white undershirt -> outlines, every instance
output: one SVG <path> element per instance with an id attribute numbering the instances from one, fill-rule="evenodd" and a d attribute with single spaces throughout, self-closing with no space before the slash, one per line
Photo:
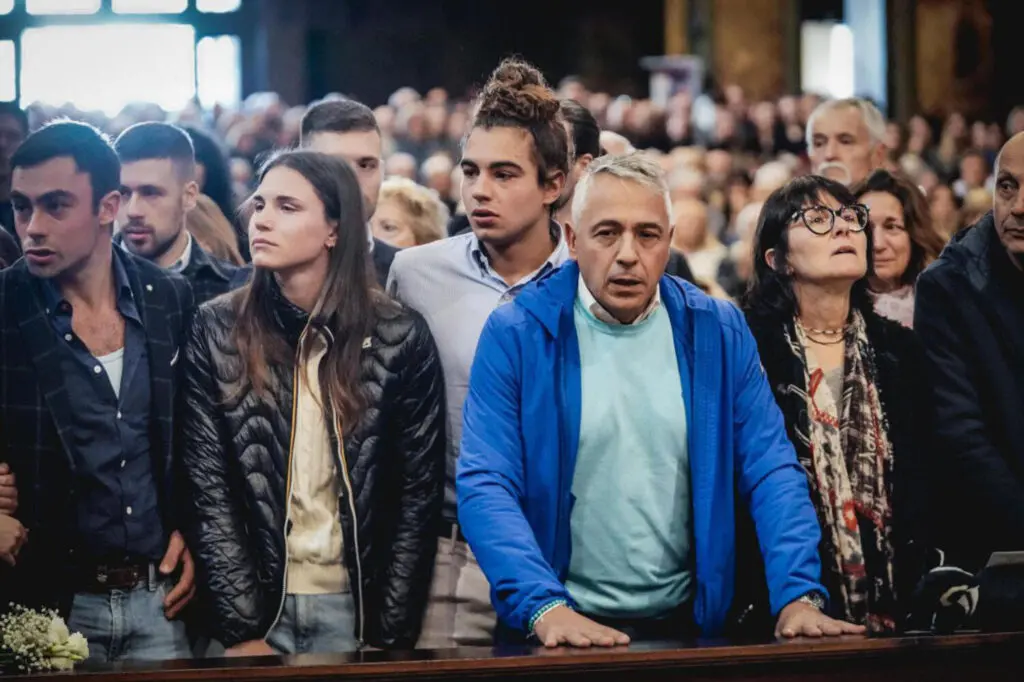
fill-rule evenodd
<path id="1" fill-rule="evenodd" d="M 119 398 L 123 370 L 124 352 L 124 347 L 106 355 L 96 357 L 103 367 L 114 392 L 117 397 Z"/>

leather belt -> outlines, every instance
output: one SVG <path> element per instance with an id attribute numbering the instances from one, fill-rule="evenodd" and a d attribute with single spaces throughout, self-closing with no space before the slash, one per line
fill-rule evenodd
<path id="1" fill-rule="evenodd" d="M 102 564 L 85 567 L 81 567 L 76 570 L 76 591 L 92 593 L 105 593 L 115 590 L 130 590 L 144 583 L 154 585 L 157 575 L 156 566 L 151 563 L 139 563 L 137 564 Z"/>

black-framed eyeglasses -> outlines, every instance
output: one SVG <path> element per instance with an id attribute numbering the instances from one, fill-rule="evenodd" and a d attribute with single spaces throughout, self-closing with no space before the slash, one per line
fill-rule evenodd
<path id="1" fill-rule="evenodd" d="M 807 207 L 799 210 L 794 213 L 790 220 L 793 221 L 800 218 L 806 227 L 813 233 L 819 235 L 827 235 L 834 229 L 835 221 L 837 216 L 849 224 L 850 232 L 862 232 L 868 226 L 869 211 L 868 207 L 862 204 L 851 204 L 834 210 L 826 206 L 819 205 Z"/>

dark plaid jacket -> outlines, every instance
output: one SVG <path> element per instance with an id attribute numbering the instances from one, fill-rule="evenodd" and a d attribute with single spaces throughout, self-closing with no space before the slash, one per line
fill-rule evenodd
<path id="1" fill-rule="evenodd" d="M 18 480 L 19 506 L 16 516 L 30 530 L 29 540 L 20 553 L 15 569 L 0 568 L 0 604 L 11 602 L 56 608 L 66 617 L 74 593 L 68 569 L 74 563 L 72 535 L 75 531 L 75 508 L 74 461 L 69 445 L 71 422 L 70 403 L 59 368 L 57 338 L 37 293 L 36 285 L 23 260 L 0 273 L 0 461 L 9 463 Z M 179 515 L 174 508 L 174 477 L 172 465 L 175 396 L 178 382 L 180 350 L 194 310 L 193 292 L 185 279 L 114 247 L 114 256 L 124 264 L 145 329 L 150 363 L 152 413 L 151 450 L 162 515 L 168 530 L 177 528 Z"/>
<path id="2" fill-rule="evenodd" d="M 214 256 L 201 247 L 193 236 L 188 265 L 180 274 L 190 283 L 193 293 L 196 307 L 244 284 L 246 280 L 240 274 L 241 268 Z M 123 250 L 123 234 L 117 234 L 114 239 L 115 244 Z"/>
<path id="3" fill-rule="evenodd" d="M 240 268 L 226 261 L 216 258 L 200 246 L 193 237 L 189 265 L 180 273 L 190 282 L 197 306 L 225 293 L 233 289 L 232 283 L 239 272 Z"/>

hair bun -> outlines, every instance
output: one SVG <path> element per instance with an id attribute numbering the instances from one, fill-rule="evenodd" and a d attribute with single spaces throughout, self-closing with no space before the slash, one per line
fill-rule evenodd
<path id="1" fill-rule="evenodd" d="M 539 70 L 523 60 L 510 58 L 503 60 L 491 75 L 480 96 L 477 116 L 484 118 L 501 118 L 510 119 L 527 124 L 548 122 L 557 119 L 560 107 L 560 103 Z"/>

